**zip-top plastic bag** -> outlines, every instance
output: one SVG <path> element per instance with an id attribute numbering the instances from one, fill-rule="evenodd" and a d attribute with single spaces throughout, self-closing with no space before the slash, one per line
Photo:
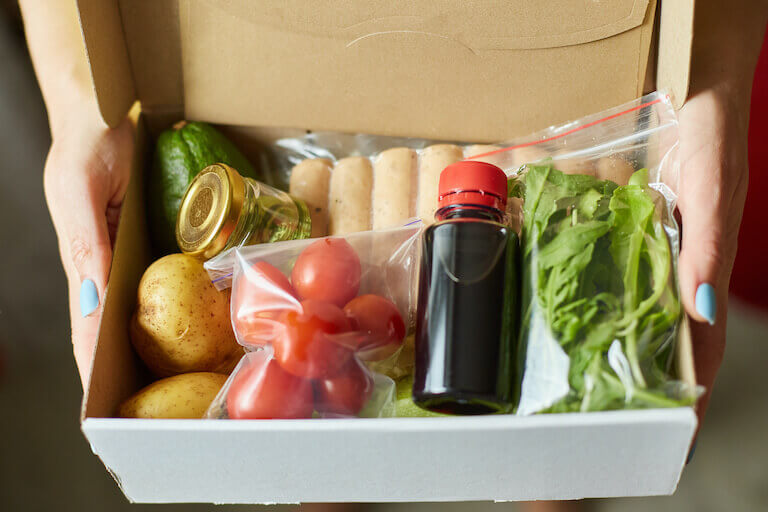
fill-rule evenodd
<path id="1" fill-rule="evenodd" d="M 653 94 L 635 102 L 528 136 L 490 144 L 330 132 L 311 132 L 302 136 L 279 139 L 267 148 L 265 166 L 291 195 L 302 200 L 309 206 L 312 219 L 312 236 L 341 235 L 356 231 L 388 228 L 402 224 L 405 219 L 419 216 L 426 225 L 432 223 L 437 205 L 437 187 L 440 173 L 444 167 L 463 159 L 486 160 L 513 174 L 521 165 L 552 157 L 558 169 L 568 173 L 585 173 L 624 184 L 633 170 L 644 166 L 655 170 L 670 144 L 661 139 L 669 133 L 665 128 L 675 118 L 669 103 L 662 95 Z M 508 206 L 511 227 L 519 229 L 519 202 L 509 201 Z M 651 182 L 661 181 L 652 176 Z"/>
<path id="2" fill-rule="evenodd" d="M 677 121 L 668 97 L 655 93 L 634 102 L 560 127 L 542 131 L 503 149 L 491 151 L 476 157 L 502 167 L 510 177 L 510 195 L 522 199 L 522 304 L 519 365 L 521 377 L 517 413 L 586 411 L 629 408 L 674 407 L 694 403 L 697 391 L 693 385 L 673 377 L 674 350 L 683 313 L 678 291 L 677 268 L 679 230 L 672 214 L 675 205 L 679 170 L 673 157 L 677 147 Z"/>
<path id="3" fill-rule="evenodd" d="M 256 419 L 330 417 L 372 417 L 391 416 L 394 412 L 395 383 L 391 378 L 370 369 L 393 370 L 403 363 L 399 358 L 407 335 L 413 331 L 413 320 L 416 244 L 420 226 L 415 225 L 388 230 L 363 232 L 346 236 L 282 242 L 238 248 L 205 264 L 213 275 L 225 274 L 228 261 L 232 264 L 231 319 L 237 341 L 248 351 L 206 413 L 208 418 Z"/>

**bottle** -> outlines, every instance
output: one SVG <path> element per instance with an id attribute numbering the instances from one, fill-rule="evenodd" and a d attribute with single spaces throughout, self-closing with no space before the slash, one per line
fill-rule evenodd
<path id="1" fill-rule="evenodd" d="M 416 352 L 413 396 L 415 404 L 432 411 L 453 414 L 484 414 L 511 410 L 513 397 L 512 364 L 514 335 L 517 329 L 518 263 L 518 239 L 516 234 L 502 223 L 507 197 L 507 178 L 503 171 L 494 165 L 477 161 L 461 161 L 446 167 L 440 175 L 438 209 L 435 215 L 437 222 L 425 230 L 422 237 L 415 348 Z"/>
<path id="2" fill-rule="evenodd" d="M 176 225 L 176 237 L 178 245 L 182 252 L 202 259 L 208 259 L 225 250 L 237 246 L 296 239 L 309 238 L 311 230 L 311 221 L 308 208 L 303 201 L 255 180 L 241 176 L 235 169 L 224 164 L 213 164 L 202 170 L 189 185 L 181 202 Z"/>

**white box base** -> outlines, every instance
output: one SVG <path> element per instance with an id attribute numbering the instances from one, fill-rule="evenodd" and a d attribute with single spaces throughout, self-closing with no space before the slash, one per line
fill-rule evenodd
<path id="1" fill-rule="evenodd" d="M 500 501 L 658 495 L 672 494 L 676 488 L 697 423 L 695 412 L 690 408 L 547 415 L 520 417 L 508 415 L 471 417 L 313 420 L 159 420 L 86 418 L 81 426 L 93 449 L 111 472 L 130 501 L 143 503 L 184 502 L 249 503 L 458 501 L 481 500 Z"/>

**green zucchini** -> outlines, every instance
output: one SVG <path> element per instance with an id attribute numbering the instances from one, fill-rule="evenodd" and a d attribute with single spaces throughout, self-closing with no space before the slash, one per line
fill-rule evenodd
<path id="1" fill-rule="evenodd" d="M 189 122 L 181 121 L 172 128 L 161 133 L 156 144 L 153 166 L 148 181 L 148 199 L 147 207 L 148 221 L 155 251 L 158 256 L 179 251 L 175 237 L 176 220 L 181 201 L 190 182 L 203 168 L 215 163 L 224 163 L 234 168 L 245 177 L 259 179 L 258 173 L 244 155 L 225 136 L 208 124 L 200 122 Z"/>

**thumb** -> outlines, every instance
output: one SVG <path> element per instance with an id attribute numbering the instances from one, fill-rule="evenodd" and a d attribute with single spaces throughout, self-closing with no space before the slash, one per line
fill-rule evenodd
<path id="1" fill-rule="evenodd" d="M 72 270 L 67 272 L 69 284 L 69 294 L 72 329 L 72 338 L 74 355 L 83 385 L 87 385 L 91 363 L 96 344 L 103 306 L 103 300 L 111 264 L 112 252 L 106 218 L 102 210 L 101 217 L 97 219 L 98 211 L 87 211 L 83 217 L 93 214 L 93 219 L 80 218 L 70 227 L 67 243 L 70 254 L 69 260 Z"/>
<path id="2" fill-rule="evenodd" d="M 707 172 L 699 172 L 695 179 L 684 180 L 685 176 L 681 174 L 681 188 L 684 192 L 680 197 L 679 207 L 682 219 L 682 247 L 679 263 L 681 298 L 687 313 L 694 321 L 690 326 L 692 338 L 696 341 L 693 348 L 696 376 L 696 380 L 705 387 L 706 392 L 699 400 L 696 410 L 701 422 L 707 409 L 713 384 L 724 355 L 725 344 L 728 286 L 729 275 L 735 253 L 735 239 L 731 241 L 728 237 L 736 236 L 728 232 L 729 226 L 723 216 L 725 211 L 717 185 Z"/>
<path id="3" fill-rule="evenodd" d="M 97 175 L 86 173 L 69 174 L 66 183 L 59 179 L 59 186 L 50 188 L 46 182 L 46 193 L 57 233 L 62 260 L 68 283 L 73 350 L 82 383 L 86 387 L 99 327 L 105 290 L 111 264 L 112 250 L 107 219 L 108 199 L 109 188 Z"/>
<path id="4" fill-rule="evenodd" d="M 727 276 L 732 266 L 735 253 L 735 240 L 727 240 L 728 237 L 735 237 L 735 233 L 727 234 L 726 218 L 727 210 L 718 177 L 719 171 L 697 170 L 694 176 L 681 175 L 681 188 L 684 192 L 680 197 L 679 207 L 682 219 L 682 246 L 679 271 L 682 298 L 686 311 L 694 320 L 714 325 L 724 312 L 724 304 L 719 304 L 727 294 L 728 280 Z"/>

